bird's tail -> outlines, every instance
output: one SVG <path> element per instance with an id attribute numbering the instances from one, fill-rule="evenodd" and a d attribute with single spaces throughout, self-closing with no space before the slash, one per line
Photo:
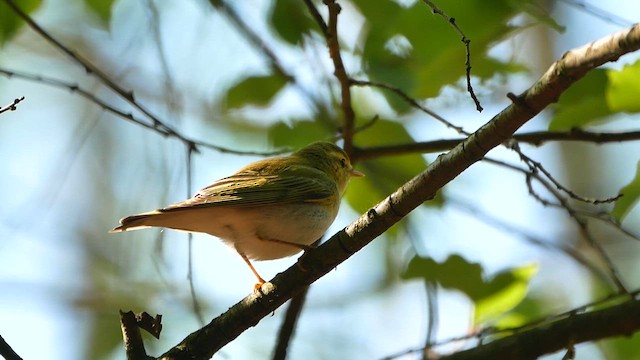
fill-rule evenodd
<path id="1" fill-rule="evenodd" d="M 120 220 L 120 226 L 117 227 L 109 231 L 111 233 L 115 233 L 146 228 L 153 226 L 157 226 L 153 220 L 159 215 L 163 214 L 158 211 L 153 211 L 149 212 L 125 217 Z"/>

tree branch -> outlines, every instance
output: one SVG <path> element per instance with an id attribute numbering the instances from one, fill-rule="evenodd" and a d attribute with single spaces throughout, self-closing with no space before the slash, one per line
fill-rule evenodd
<path id="1" fill-rule="evenodd" d="M 325 0 L 324 2 L 328 9 L 329 15 L 327 28 L 325 34 L 330 56 L 334 65 L 334 74 L 340 83 L 341 93 L 341 106 L 344 118 L 342 131 L 344 142 L 344 150 L 350 155 L 352 151 L 352 143 L 354 131 L 355 115 L 351 103 L 350 81 L 341 57 L 338 32 L 337 28 L 338 16 L 341 10 L 341 6 L 333 0 Z"/>
<path id="2" fill-rule="evenodd" d="M 610 143 L 616 143 L 640 140 L 640 131 L 631 131 L 611 133 L 593 132 L 575 128 L 568 131 L 541 131 L 516 134 L 511 137 L 521 143 L 526 143 L 535 146 L 540 146 L 548 142 L 555 141 L 582 142 L 587 142 L 599 144 Z M 446 151 L 453 148 L 462 142 L 464 138 L 456 139 L 444 139 L 406 144 L 390 145 L 362 148 L 354 148 L 353 157 L 359 161 L 378 158 L 380 157 L 401 155 L 415 153 L 433 153 Z"/>
<path id="3" fill-rule="evenodd" d="M 275 310 L 294 295 L 332 270 L 423 203 L 433 198 L 440 189 L 469 167 L 484 157 L 487 152 L 512 137 L 514 132 L 550 104 L 556 101 L 565 90 L 591 70 L 607 62 L 616 60 L 621 56 L 640 48 L 640 24 L 568 52 L 559 60 L 529 89 L 515 98 L 514 102 L 469 137 L 446 154 L 441 155 L 424 171 L 406 183 L 388 197 L 316 249 L 306 252 L 296 265 L 277 275 L 270 282 L 263 284 L 259 293 L 251 294 L 204 327 L 190 335 L 159 358 L 163 359 L 208 359 L 218 350 Z"/>
<path id="4" fill-rule="evenodd" d="M 6 360 L 23 360 L 11 347 L 4 339 L 1 335 L 0 337 L 0 356 L 1 356 Z"/>
<path id="5" fill-rule="evenodd" d="M 579 343 L 617 336 L 629 336 L 640 329 L 640 300 L 634 299 L 605 309 L 582 314 L 574 315 L 547 325 L 518 333 L 469 350 L 461 351 L 448 356 L 441 357 L 440 360 L 476 360 L 481 359 L 522 360 L 536 359 L 540 356 L 558 351 Z"/>
<path id="6" fill-rule="evenodd" d="M 10 104 L 4 107 L 0 106 L 0 113 L 3 113 L 7 111 L 13 111 L 17 110 L 17 105 L 25 99 L 25 98 L 23 95 L 22 97 L 14 99 L 14 101 Z"/>

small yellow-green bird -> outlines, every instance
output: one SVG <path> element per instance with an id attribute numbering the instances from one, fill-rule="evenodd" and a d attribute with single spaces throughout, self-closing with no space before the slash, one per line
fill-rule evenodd
<path id="1" fill-rule="evenodd" d="M 228 245 L 234 248 L 247 264 L 258 280 L 258 286 L 265 282 L 252 265 L 250 260 L 271 260 L 293 255 L 308 247 L 325 233 L 337 215 L 341 198 L 351 177 L 364 175 L 353 168 L 346 153 L 336 145 L 326 142 L 315 142 L 288 156 L 266 159 L 251 163 L 232 175 L 221 179 L 202 189 L 192 198 L 154 211 L 128 216 L 120 220 L 120 225 L 110 232 L 119 232 L 150 227 L 161 227 L 191 232 L 206 233 L 220 238 Z"/>

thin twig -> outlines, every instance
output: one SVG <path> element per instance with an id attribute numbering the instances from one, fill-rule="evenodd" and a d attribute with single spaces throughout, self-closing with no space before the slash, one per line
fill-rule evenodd
<path id="1" fill-rule="evenodd" d="M 84 68 L 87 73 L 91 74 L 101 81 L 105 86 L 113 91 L 146 116 L 153 122 L 153 128 L 159 128 L 164 130 L 163 132 L 169 135 L 177 138 L 186 143 L 190 141 L 175 130 L 165 122 L 162 121 L 148 109 L 136 100 L 133 91 L 126 90 L 118 84 L 109 76 L 87 59 L 76 53 L 63 44 L 47 31 L 45 30 L 26 13 L 12 0 L 3 0 L 7 5 L 36 32 L 56 48 L 61 51 L 77 64 Z"/>
<path id="2" fill-rule="evenodd" d="M 619 271 L 597 240 L 593 236 L 593 234 L 589 231 L 587 222 L 583 220 L 574 208 L 569 204 L 568 200 L 560 194 L 548 180 L 540 176 L 537 171 L 533 170 L 528 171 L 512 165 L 502 162 L 486 158 L 482 160 L 502 166 L 505 166 L 524 173 L 526 177 L 527 186 L 532 197 L 545 206 L 552 205 L 564 209 L 572 220 L 573 219 L 582 235 L 586 241 L 598 254 L 610 273 L 610 278 L 620 292 L 628 292 L 621 279 Z M 553 203 L 543 198 L 534 191 L 532 183 L 533 178 L 536 180 L 559 202 Z"/>
<path id="3" fill-rule="evenodd" d="M 453 129 L 458 133 L 465 136 L 469 136 L 471 134 L 463 129 L 464 128 L 455 125 L 436 113 L 422 105 L 416 100 L 408 95 L 401 89 L 392 85 L 380 82 L 361 80 L 350 79 L 351 85 L 358 86 L 366 86 L 375 87 L 390 91 L 396 94 L 410 105 L 432 117 L 449 128 Z M 460 139 L 458 142 L 462 141 L 464 139 Z"/>
<path id="4" fill-rule="evenodd" d="M 640 131 L 634 131 L 611 133 L 592 132 L 577 129 L 573 129 L 568 131 L 541 131 L 515 134 L 512 139 L 535 146 L 539 146 L 549 142 L 555 142 L 559 141 L 568 142 L 587 142 L 599 144 L 612 143 L 619 143 L 640 140 Z M 395 156 L 416 153 L 435 153 L 450 150 L 464 140 L 464 138 L 459 138 L 455 139 L 443 139 L 406 144 L 388 145 L 355 149 L 354 155 L 357 159 L 362 160 L 370 159 L 388 156 Z"/>
<path id="5" fill-rule="evenodd" d="M 471 41 L 464 33 L 456 23 L 455 18 L 449 16 L 440 9 L 432 2 L 428 0 L 423 0 L 425 4 L 430 7 L 434 14 L 436 14 L 444 18 L 461 37 L 461 41 L 464 43 L 465 49 L 465 62 L 466 74 L 467 90 L 475 104 L 478 112 L 482 112 L 483 108 L 480 103 L 477 97 L 471 84 L 471 60 L 470 43 Z"/>
<path id="6" fill-rule="evenodd" d="M 601 199 L 593 198 L 589 198 L 576 194 L 576 193 L 560 183 L 540 162 L 534 160 L 530 157 L 523 153 L 516 140 L 511 142 L 507 142 L 506 146 L 517 153 L 521 160 L 530 168 L 531 172 L 536 172 L 540 171 L 557 189 L 567 194 L 571 198 L 578 201 L 594 205 L 606 203 L 612 203 L 619 199 L 622 195 L 622 194 L 612 197 Z"/>
<path id="7" fill-rule="evenodd" d="M 308 293 L 309 287 L 307 287 L 292 298 L 286 311 L 284 319 L 278 333 L 276 345 L 272 359 L 275 360 L 285 360 L 287 356 L 289 346 L 294 333 L 296 325 L 304 305 Z"/>
<path id="8" fill-rule="evenodd" d="M 135 116 L 130 112 L 118 109 L 102 100 L 92 93 L 75 83 L 68 82 L 49 77 L 0 68 L 0 74 L 4 75 L 10 78 L 13 77 L 46 85 L 57 88 L 65 89 L 78 94 L 106 111 L 126 120 L 148 129 L 153 130 L 165 136 L 175 136 L 163 129 L 156 127 L 153 123 L 149 123 Z M 289 149 L 285 149 L 278 151 L 265 152 L 257 151 L 241 151 L 223 147 L 202 141 L 193 139 L 186 137 L 179 138 L 188 146 L 193 147 L 196 152 L 198 147 L 207 148 L 223 153 L 242 155 L 250 155 L 271 156 L 291 151 Z"/>
<path id="9" fill-rule="evenodd" d="M 188 243 L 188 263 L 187 278 L 189 286 L 191 301 L 192 299 L 192 307 L 195 315 L 201 326 L 205 325 L 205 320 L 200 303 L 197 296 L 194 282 L 193 259 L 193 233 L 189 232 L 187 235 Z M 193 166 L 193 158 L 194 148 L 191 147 L 187 149 L 186 159 L 187 171 L 187 180 L 186 178 L 187 186 L 186 185 L 187 191 L 186 198 L 191 197 L 193 193 L 192 188 Z"/>
<path id="10" fill-rule="evenodd" d="M 342 130 L 344 142 L 344 149 L 348 154 L 352 154 L 352 146 L 355 122 L 355 114 L 352 107 L 351 100 L 351 92 L 350 88 L 351 82 L 343 63 L 340 50 L 338 30 L 337 31 L 338 16 L 341 10 L 340 5 L 333 0 L 325 0 L 324 2 L 328 9 L 328 20 L 327 31 L 325 32 L 327 45 L 329 50 L 329 53 L 334 65 L 334 74 L 340 83 L 341 93 L 341 108 L 343 113 L 344 119 Z"/>
<path id="11" fill-rule="evenodd" d="M 314 19 L 320 28 L 326 39 L 327 35 L 328 27 L 318 10 L 314 5 L 312 0 L 304 0 L 304 2 L 308 9 L 311 15 Z"/>
<path id="12" fill-rule="evenodd" d="M 614 14 L 596 6 L 596 5 L 586 3 L 586 2 L 578 0 L 559 0 L 568 5 L 579 9 L 593 16 L 611 24 L 626 27 L 632 26 L 634 22 Z"/>
<path id="13" fill-rule="evenodd" d="M 470 203 L 464 202 L 448 195 L 447 200 L 447 206 L 453 206 L 459 210 L 470 214 L 480 221 L 499 230 L 510 233 L 537 247 L 562 253 L 589 271 L 606 285 L 611 283 L 608 275 L 595 265 L 579 251 L 569 245 L 564 246 L 552 241 L 546 241 L 527 231 L 496 217 L 492 216 L 485 211 L 479 209 Z M 489 159 L 485 158 L 486 161 L 501 166 L 509 166 L 510 165 L 497 160 Z M 525 168 L 518 171 L 526 172 Z"/>
<path id="14" fill-rule="evenodd" d="M 22 97 L 14 99 L 14 101 L 10 104 L 4 107 L 0 107 L 0 113 L 2 113 L 8 111 L 13 111 L 17 110 L 17 105 L 25 99 L 25 98 L 23 95 Z"/>

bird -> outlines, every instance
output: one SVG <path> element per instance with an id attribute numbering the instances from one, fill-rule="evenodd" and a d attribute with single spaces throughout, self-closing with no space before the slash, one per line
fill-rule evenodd
<path id="1" fill-rule="evenodd" d="M 354 169 L 348 155 L 338 146 L 329 142 L 315 142 L 287 156 L 269 158 L 250 163 L 232 175 L 218 180 L 197 192 L 192 198 L 159 209 L 122 218 L 119 225 L 109 232 L 114 233 L 152 227 L 166 228 L 195 233 L 205 233 L 219 238 L 236 251 L 248 266 L 257 279 L 256 289 L 266 282 L 253 266 L 251 260 L 269 260 L 287 257 L 309 249 L 311 244 L 319 240 L 336 218 L 342 197 L 350 179 L 365 175 Z"/>

